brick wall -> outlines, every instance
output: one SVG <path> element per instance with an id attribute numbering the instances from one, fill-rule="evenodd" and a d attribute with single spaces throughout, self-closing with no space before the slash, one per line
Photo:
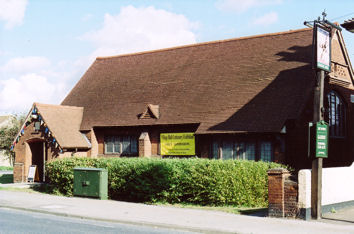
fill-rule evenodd
<path id="1" fill-rule="evenodd" d="M 100 157 L 104 156 L 111 157 L 115 157 L 113 156 L 119 157 L 119 155 L 104 155 L 104 137 L 107 135 L 127 135 L 134 136 L 138 139 L 142 132 L 148 132 L 151 145 L 151 156 L 154 157 L 160 155 L 160 133 L 187 132 L 196 132 L 198 125 L 196 124 L 185 124 L 183 125 L 172 125 L 142 126 L 120 127 L 108 127 L 106 128 L 102 127 L 94 129 L 95 136 L 97 140 L 97 155 Z M 142 142 L 138 141 L 138 145 L 140 148 Z M 131 155 L 134 156 L 140 156 L 138 155 Z M 92 150 L 92 155 L 94 155 L 93 152 Z"/>
<path id="2" fill-rule="evenodd" d="M 269 202 L 268 211 L 268 215 L 271 217 L 278 217 L 295 218 L 298 213 L 298 184 L 293 176 L 291 176 L 288 170 L 281 168 L 273 169 L 268 171 L 268 204 Z"/>
<path id="3" fill-rule="evenodd" d="M 42 136 L 40 132 L 35 132 L 34 128 L 34 124 L 33 122 L 29 125 L 28 125 L 24 132 L 19 141 L 14 148 L 15 156 L 14 177 L 14 182 L 16 183 L 20 182 L 24 182 L 28 179 L 27 178 L 29 167 L 31 165 L 32 161 L 32 153 L 28 144 L 28 142 L 33 141 L 44 141 L 44 137 Z"/>
<path id="4" fill-rule="evenodd" d="M 284 216 L 287 217 L 293 218 L 298 216 L 299 209 L 298 206 L 298 182 L 297 182 L 295 177 L 288 174 L 288 176 L 285 176 L 284 185 Z"/>
<path id="5" fill-rule="evenodd" d="M 15 155 L 14 176 L 14 182 L 17 183 L 22 182 L 26 182 L 29 168 L 31 164 L 40 159 L 42 165 L 43 161 L 43 157 L 45 157 L 45 161 L 51 161 L 57 158 L 70 157 L 72 156 L 72 152 L 68 152 L 60 153 L 52 144 L 48 144 L 44 135 L 43 131 L 36 132 L 34 128 L 34 124 L 32 121 L 26 128 L 23 135 L 22 135 L 14 148 Z M 38 142 L 42 142 L 42 148 L 44 143 L 45 147 L 44 152 L 42 150 L 41 155 L 36 154 L 32 155 L 32 150 L 35 150 L 34 144 Z M 80 152 L 76 152 L 74 156 L 81 156 L 86 157 L 88 152 L 82 151 Z M 40 175 L 43 170 L 42 166 L 39 171 Z M 43 178 L 41 174 L 39 178 Z"/>

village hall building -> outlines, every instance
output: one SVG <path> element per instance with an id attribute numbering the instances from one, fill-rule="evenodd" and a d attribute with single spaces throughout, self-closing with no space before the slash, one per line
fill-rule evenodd
<path id="1" fill-rule="evenodd" d="M 34 103 L 21 130 L 14 141 L 13 148 L 15 153 L 14 182 L 26 181 L 30 165 L 37 165 L 40 180 L 44 180 L 45 162 L 64 157 L 181 157 L 196 156 L 202 158 L 226 160 L 257 160 L 276 162 L 287 164 L 297 169 L 311 167 L 311 160 L 308 156 L 308 127 L 313 118 L 314 87 L 316 80 L 316 72 L 312 67 L 312 54 L 313 34 L 312 29 L 289 30 L 290 31 L 202 43 L 158 50 L 108 57 L 98 57 L 60 105 L 53 105 Z M 331 72 L 325 76 L 324 113 L 325 119 L 329 125 L 329 147 L 328 158 L 324 160 L 324 166 L 339 166 L 350 165 L 354 160 L 354 82 L 353 69 L 340 31 L 332 29 Z"/>

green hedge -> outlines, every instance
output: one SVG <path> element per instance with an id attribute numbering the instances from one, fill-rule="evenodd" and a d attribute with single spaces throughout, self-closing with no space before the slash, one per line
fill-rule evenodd
<path id="1" fill-rule="evenodd" d="M 204 205 L 229 205 L 255 207 L 263 206 L 267 206 L 267 170 L 271 168 L 280 167 L 285 167 L 275 163 L 258 162 L 242 160 L 227 160 L 227 161 L 203 159 L 152 159 L 130 158 L 103 158 L 99 159 L 81 158 L 67 158 L 69 159 L 56 160 L 47 164 L 46 174 L 55 191 L 67 195 L 72 195 L 73 187 L 73 167 L 88 167 L 107 168 L 109 181 L 109 195 L 110 199 L 138 202 L 157 202 L 180 203 L 190 203 Z"/>

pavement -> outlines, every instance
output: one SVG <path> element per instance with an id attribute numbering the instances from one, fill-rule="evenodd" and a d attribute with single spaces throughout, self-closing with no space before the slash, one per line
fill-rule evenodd
<path id="1" fill-rule="evenodd" d="M 32 193 L 20 191 L 0 190 L 0 207 L 52 214 L 56 215 L 104 221 L 153 226 L 198 232 L 203 233 L 322 233 L 354 233 L 354 208 L 349 209 L 342 213 L 339 211 L 335 213 L 331 213 L 329 217 L 316 221 L 307 221 L 292 219 L 285 219 L 239 215 L 215 211 L 171 207 L 141 204 L 109 200 L 101 200 L 86 198 L 57 196 L 39 193 Z M 28 184 L 10 184 L 6 185 L 0 185 L 0 187 L 26 187 L 31 186 Z M 339 218 L 340 222 L 335 218 Z"/>

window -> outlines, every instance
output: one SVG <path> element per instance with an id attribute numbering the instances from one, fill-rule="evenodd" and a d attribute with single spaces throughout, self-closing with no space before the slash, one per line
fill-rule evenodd
<path id="1" fill-rule="evenodd" d="M 268 162 L 271 162 L 272 160 L 272 150 L 271 143 L 269 142 L 261 142 L 260 145 L 260 160 Z"/>
<path id="2" fill-rule="evenodd" d="M 332 91 L 327 95 L 328 103 L 328 113 L 327 120 L 329 124 L 329 135 L 332 137 L 344 137 L 345 135 L 345 107 L 340 97 L 333 91 Z"/>
<path id="3" fill-rule="evenodd" d="M 236 156 L 235 154 L 236 158 L 234 159 L 246 159 L 245 157 L 246 153 L 245 150 L 244 143 L 235 143 L 235 152 Z"/>
<path id="4" fill-rule="evenodd" d="M 232 142 L 223 142 L 222 149 L 222 159 L 226 160 L 231 159 L 233 159 L 233 146 Z"/>
<path id="5" fill-rule="evenodd" d="M 260 144 L 260 156 L 256 157 L 256 144 L 255 142 L 223 141 L 213 141 L 211 148 L 212 158 L 216 159 L 220 158 L 224 160 L 234 159 L 245 160 L 256 160 L 256 158 L 265 161 L 272 161 L 273 154 L 271 142 L 265 142 Z"/>
<path id="6" fill-rule="evenodd" d="M 247 144 L 246 147 L 245 159 L 250 160 L 255 160 L 255 144 L 253 143 L 249 143 L 251 144 Z"/>
<path id="7" fill-rule="evenodd" d="M 136 154 L 137 152 L 137 139 L 136 137 L 128 136 L 109 136 L 105 137 L 105 154 L 116 154 L 129 155 Z"/>
<path id="8" fill-rule="evenodd" d="M 213 159 L 218 159 L 219 157 L 219 153 L 218 155 L 219 151 L 219 145 L 217 141 L 214 141 L 212 145 L 212 155 Z"/>

